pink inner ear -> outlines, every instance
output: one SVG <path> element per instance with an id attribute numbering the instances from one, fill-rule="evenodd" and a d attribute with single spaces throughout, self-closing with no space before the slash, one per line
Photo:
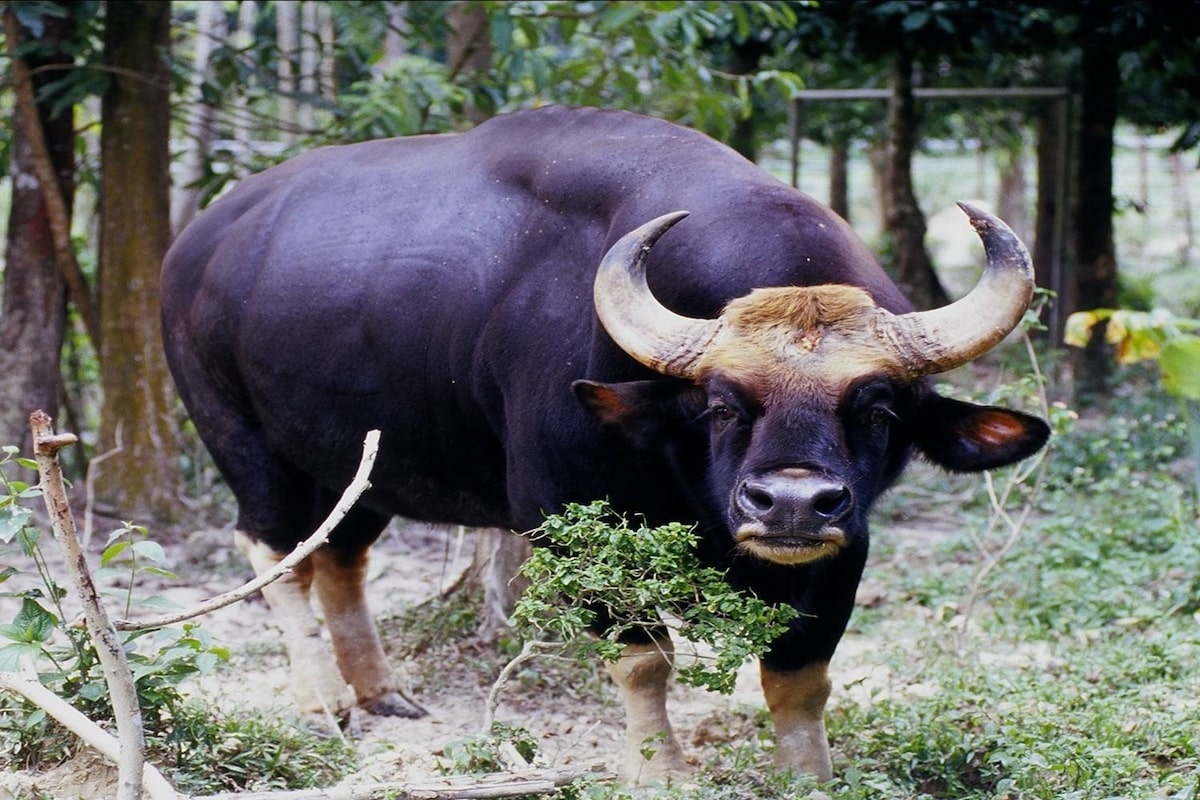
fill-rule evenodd
<path id="1" fill-rule="evenodd" d="M 982 443 L 997 446 L 1006 444 L 1015 438 L 1025 435 L 1025 428 L 1021 423 L 1019 419 L 1002 411 L 987 411 L 976 416 L 975 423 L 971 428 L 972 438 Z"/>

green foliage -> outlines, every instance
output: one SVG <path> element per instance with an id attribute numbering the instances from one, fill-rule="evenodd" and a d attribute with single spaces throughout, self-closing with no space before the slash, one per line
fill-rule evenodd
<path id="1" fill-rule="evenodd" d="M 227 714 L 196 703 L 186 703 L 178 709 L 169 726 L 148 736 L 148 747 L 175 787 L 187 795 L 201 795 L 219 792 L 293 790 L 328 786 L 352 771 L 358 763 L 353 747 L 341 737 L 328 737 L 286 721 L 243 714 Z"/>
<path id="2" fill-rule="evenodd" d="M 726 139 L 736 121 L 750 116 L 755 99 L 764 100 L 780 95 L 787 98 L 803 84 L 790 68 L 757 69 L 747 74 L 736 74 L 727 69 L 728 50 L 792 30 L 796 23 L 795 11 L 789 4 L 776 2 L 723 3 L 719 2 L 539 2 L 489 3 L 496 63 L 485 90 L 493 100 L 484 108 L 495 112 L 546 102 L 628 108 L 648 111 L 701 129 Z"/>
<path id="3" fill-rule="evenodd" d="M 838 779 L 838 797 L 1039 798 L 1148 797 L 1161 790 L 1181 791 L 1194 782 L 1200 751 L 1189 731 L 1194 723 L 1191 714 L 1155 687 L 1155 682 L 1196 663 L 1196 643 L 1166 642 L 1153 636 L 1149 641 L 1077 646 L 1045 676 L 944 653 L 927 665 L 926 681 L 936 681 L 936 693 L 928 699 L 878 697 L 866 705 L 840 705 L 829 718 L 831 735 L 851 762 Z"/>
<path id="4" fill-rule="evenodd" d="M 309 788 L 334 782 L 356 765 L 353 749 L 341 738 L 326 738 L 282 721 L 226 714 L 185 699 L 181 683 L 210 670 L 229 655 L 192 622 L 178 627 L 124 633 L 123 642 L 142 714 L 148 757 L 162 765 L 176 787 L 189 795 L 241 789 L 269 790 Z M 35 468 L 33 462 L 17 458 L 15 448 L 6 447 L 0 462 L 0 557 L 11 565 L 0 571 L 1 597 L 20 602 L 11 622 L 0 627 L 0 671 L 33 668 L 42 684 L 93 720 L 111 727 L 113 719 L 108 690 L 95 650 L 82 627 L 71 623 L 64 590 L 54 577 L 30 508 L 24 503 L 40 495 L 40 490 L 7 476 L 15 467 Z M 120 605 L 126 617 L 133 608 L 160 610 L 169 604 L 160 596 L 139 597 L 134 589 L 147 578 L 172 581 L 175 576 L 165 568 L 166 554 L 143 526 L 127 523 L 109 535 L 93 576 L 99 584 L 124 588 L 103 592 Z M 33 704 L 6 694 L 0 697 L 0 762 L 12 767 L 33 768 L 54 764 L 71 756 L 78 749 L 74 738 Z M 32 574 L 11 566 L 18 553 L 34 566 Z"/>
<path id="5" fill-rule="evenodd" d="M 1168 615 L 1189 614 L 1200 608 L 1200 541 L 1196 537 L 1195 506 L 1188 501 L 1185 485 L 1164 468 L 1187 452 L 1185 424 L 1179 416 L 1145 402 L 1134 414 L 1111 414 L 1098 426 L 1085 426 L 1056 442 L 1056 452 L 1043 503 L 1043 511 L 1030 544 L 1013 554 L 1017 562 L 1009 579 L 1013 611 L 1024 620 L 1028 635 L 1055 636 L 1074 630 L 1095 630 L 1114 625 L 1142 625 Z M 1080 502 L 1081 495 L 1095 499 L 1091 502 Z"/>
<path id="6" fill-rule="evenodd" d="M 520 571 L 532 584 L 518 601 L 513 616 L 516 627 L 531 638 L 542 637 L 568 642 L 580 640 L 580 647 L 610 662 L 621 656 L 620 633 L 635 628 L 660 627 L 660 612 L 678 615 L 678 635 L 689 642 L 705 644 L 715 652 L 711 660 L 702 658 L 679 669 L 679 679 L 684 683 L 726 693 L 733 690 L 737 669 L 748 659 L 763 653 L 797 613 L 789 607 L 773 606 L 731 588 L 720 571 L 702 566 L 695 554 L 695 534 L 685 525 L 674 523 L 655 528 L 632 527 L 600 500 L 586 505 L 570 504 L 562 514 L 549 517 L 532 535 L 541 544 Z M 601 610 L 612 623 L 600 639 L 580 639 Z"/>
<path id="7" fill-rule="evenodd" d="M 487 734 L 457 739 L 448 743 L 443 750 L 444 761 L 442 767 L 446 774 L 481 774 L 503 772 L 509 770 L 500 748 L 511 746 L 521 758 L 531 764 L 540 753 L 536 739 L 524 728 L 497 721 L 492 724 Z"/>
<path id="8" fill-rule="evenodd" d="M 1146 312 L 1106 309 L 1073 313 L 1068 319 L 1064 339 L 1067 344 L 1079 347 L 1087 346 L 1095 327 L 1103 325 L 1105 341 L 1116 347 L 1116 358 L 1120 364 L 1131 364 L 1143 361 L 1157 361 L 1161 372 L 1162 385 L 1168 394 L 1178 398 L 1189 431 L 1193 464 L 1193 479 L 1197 501 L 1200 502 L 1200 320 L 1180 318 L 1163 309 Z"/>
<path id="9" fill-rule="evenodd" d="M 1144 392 L 1148 375 L 1129 373 L 1108 417 L 1083 420 L 1055 437 L 1044 489 L 1021 537 L 983 587 L 987 613 L 976 613 L 978 629 L 964 637 L 960 603 L 968 588 L 963 575 L 979 554 L 953 533 L 880 574 L 900 601 L 858 618 L 861 632 L 873 639 L 887 632 L 876 657 L 896 676 L 894 683 L 874 688 L 868 700 L 835 702 L 828 724 L 835 746 L 836 798 L 991 798 L 1192 797 L 1200 784 L 1200 747 L 1195 738 L 1200 647 L 1196 629 L 1200 608 L 1200 548 L 1195 507 L 1186 502 L 1186 486 L 1168 466 L 1187 450 L 1184 422 L 1157 396 Z M 981 509 L 968 507 L 959 517 L 967 530 L 980 526 Z M 911 598 L 918 598 L 923 610 L 913 616 Z"/>
<path id="10" fill-rule="evenodd" d="M 334 113 L 334 125 L 321 135 L 331 135 L 339 141 L 352 141 L 444 131 L 450 130 L 461 116 L 468 100 L 466 91 L 454 82 L 444 64 L 422 56 L 408 56 L 399 60 L 382 74 L 352 83 L 340 98 L 340 107 Z"/>
<path id="11" fill-rule="evenodd" d="M 465 590 L 450 592 L 446 597 L 436 597 L 380 621 L 380 628 L 393 633 L 388 642 L 389 651 L 399 658 L 412 658 L 430 651 L 447 642 L 471 636 L 477 631 L 479 624 L 479 606 L 482 599 Z"/>
<path id="12" fill-rule="evenodd" d="M 32 667 L 41 683 L 94 720 L 113 720 L 107 686 L 94 647 L 81 627 L 73 624 L 65 602 L 67 593 L 54 577 L 41 543 L 42 532 L 34 526 L 32 510 L 22 503 L 40 494 L 40 490 L 6 476 L 13 466 L 32 467 L 29 461 L 16 458 L 15 448 L 4 448 L 0 468 L 0 482 L 5 494 L 0 500 L 0 550 L 11 565 L 0 571 L 1 597 L 19 601 L 19 609 L 9 624 L 0 626 L 0 668 L 8 672 Z M 179 683 L 211 668 L 228 653 L 210 642 L 201 628 L 189 622 L 181 627 L 126 633 L 123 640 L 147 734 L 167 736 L 184 703 Z M 74 740 L 29 703 L 6 696 L 0 699 L 0 742 L 6 760 L 28 766 L 55 761 L 70 754 Z M 120 571 L 131 587 L 121 594 L 127 611 L 133 604 L 132 587 L 140 575 L 170 576 L 159 566 L 165 560 L 160 546 L 149 539 L 145 529 L 128 523 L 112 535 L 100 559 L 107 569 Z M 12 565 L 17 552 L 33 566 L 33 575 L 27 575 Z M 150 606 L 161 605 L 150 598 Z"/>

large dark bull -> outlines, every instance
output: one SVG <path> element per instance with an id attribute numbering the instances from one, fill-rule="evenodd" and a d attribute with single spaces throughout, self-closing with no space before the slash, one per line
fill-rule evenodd
<path id="1" fill-rule="evenodd" d="M 271 566 L 322 519 L 353 472 L 367 429 L 383 431 L 370 491 L 321 552 L 265 593 L 284 627 L 300 707 L 345 712 L 356 702 L 376 714 L 416 714 L 397 690 L 362 594 L 368 548 L 391 516 L 527 531 L 568 502 L 608 498 L 619 511 L 698 523 L 700 555 L 737 585 L 802 612 L 761 661 L 762 685 L 776 726 L 778 764 L 828 778 L 832 772 L 822 713 L 830 688 L 826 667 L 849 618 L 868 547 L 867 512 L 915 451 L 951 471 L 984 470 L 1025 458 L 1043 445 L 1049 429 L 1036 417 L 939 397 L 925 379 L 979 357 L 1016 327 L 1029 301 L 1033 279 L 1024 248 L 1003 222 L 967 208 L 988 255 L 985 276 L 969 295 L 945 308 L 916 314 L 841 218 L 703 135 L 662 121 L 620 112 L 549 107 L 494 119 L 467 133 L 380 141 L 317 150 L 241 182 L 182 233 L 163 265 L 162 298 L 167 355 L 186 407 L 239 503 L 238 542 L 258 571 Z M 627 706 L 627 772 L 658 775 L 682 762 L 664 707 L 672 647 L 650 632 L 629 638 L 627 655 L 611 669 Z M 330 657 L 309 604 L 310 586 L 318 593 L 334 648 Z M 647 736 L 662 737 L 649 765 L 638 752 Z"/>

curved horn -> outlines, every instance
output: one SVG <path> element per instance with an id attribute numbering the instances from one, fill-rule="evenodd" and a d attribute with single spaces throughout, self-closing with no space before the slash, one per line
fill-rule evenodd
<path id="1" fill-rule="evenodd" d="M 600 264 L 594 283 L 594 304 L 601 323 L 615 343 L 640 363 L 668 376 L 693 379 L 697 360 L 721 328 L 720 321 L 686 317 L 669 310 L 655 299 L 647 284 L 645 267 L 650 248 L 668 229 L 688 215 L 687 211 L 678 211 L 653 219 L 620 238 L 609 250 Z"/>
<path id="2" fill-rule="evenodd" d="M 1014 232 L 1001 220 L 981 210 L 964 203 L 958 203 L 982 240 L 987 260 L 983 275 L 976 287 L 958 301 L 938 309 L 901 315 L 894 319 L 900 355 L 914 377 L 945 372 L 969 362 L 986 352 L 1005 338 L 1020 322 L 1031 300 L 1034 286 L 1034 274 L 1028 252 Z"/>

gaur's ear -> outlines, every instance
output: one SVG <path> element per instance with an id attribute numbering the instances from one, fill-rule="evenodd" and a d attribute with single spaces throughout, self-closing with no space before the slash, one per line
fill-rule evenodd
<path id="1" fill-rule="evenodd" d="M 577 399 L 586 412 L 604 428 L 619 433 L 638 447 L 655 447 L 677 433 L 700 415 L 704 408 L 703 391 L 693 385 L 675 380 L 652 380 L 617 383 L 603 383 L 579 379 L 571 385 Z"/>
<path id="2" fill-rule="evenodd" d="M 961 472 L 981 471 L 1017 462 L 1037 452 L 1046 442 L 1050 433 L 1049 426 L 1042 420 L 1028 414 L 994 406 L 983 406 L 930 394 L 922 403 L 911 431 L 916 446 L 933 462 L 949 470 Z"/>

